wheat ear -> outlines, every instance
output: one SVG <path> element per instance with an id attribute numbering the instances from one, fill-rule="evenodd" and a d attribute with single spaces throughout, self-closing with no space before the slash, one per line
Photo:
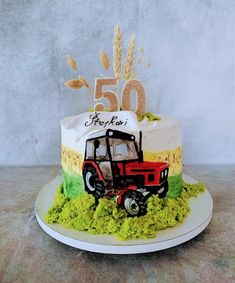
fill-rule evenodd
<path id="1" fill-rule="evenodd" d="M 125 80 L 129 80 L 131 77 L 133 72 L 132 68 L 134 59 L 135 45 L 135 39 L 133 34 L 130 38 L 128 46 L 127 54 L 126 58 L 124 74 L 124 78 Z"/>
<path id="2" fill-rule="evenodd" d="M 104 69 L 107 70 L 109 69 L 109 59 L 107 54 L 102 50 L 100 50 L 100 61 Z"/>
<path id="3" fill-rule="evenodd" d="M 71 69 L 76 70 L 77 70 L 77 63 L 76 62 L 71 56 L 67 55 L 66 57 L 67 61 L 67 63 L 70 67 Z"/>
<path id="4" fill-rule="evenodd" d="M 118 25 L 115 29 L 114 33 L 113 46 L 113 66 L 114 74 L 115 78 L 119 80 L 121 77 L 121 73 L 122 55 L 122 36 L 121 31 Z"/>

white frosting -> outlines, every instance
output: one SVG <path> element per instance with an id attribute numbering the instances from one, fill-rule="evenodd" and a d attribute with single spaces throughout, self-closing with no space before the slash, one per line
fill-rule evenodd
<path id="1" fill-rule="evenodd" d="M 157 115 L 161 117 L 161 121 L 156 121 L 150 122 L 146 120 L 140 123 L 142 129 L 143 135 L 143 149 L 147 151 L 152 151 L 152 152 L 168 150 L 174 149 L 177 147 L 181 146 L 182 141 L 181 140 L 181 126 L 179 122 L 179 121 L 174 118 L 168 116 L 162 115 Z"/>
<path id="2" fill-rule="evenodd" d="M 178 120 L 169 116 L 159 115 L 162 119 L 159 121 L 154 121 L 150 122 L 146 120 L 139 122 L 134 112 L 128 111 L 122 111 L 118 112 L 100 112 L 96 113 L 92 112 L 88 112 L 80 115 L 67 117 L 61 120 L 61 141 L 63 145 L 72 149 L 84 155 L 85 142 L 89 135 L 95 132 L 106 129 L 112 129 L 135 134 L 137 142 L 138 140 L 140 131 L 142 131 L 142 147 L 144 151 L 154 152 L 174 149 L 177 147 L 181 146 L 181 126 Z M 96 119 L 96 124 L 94 118 L 97 113 L 99 120 Z"/>

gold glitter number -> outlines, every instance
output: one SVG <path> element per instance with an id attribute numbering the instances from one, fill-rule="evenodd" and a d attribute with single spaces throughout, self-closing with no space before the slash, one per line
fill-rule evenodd
<path id="1" fill-rule="evenodd" d="M 135 80 L 129 80 L 124 84 L 121 97 L 122 102 L 121 105 L 123 111 L 131 111 L 131 93 L 132 91 L 136 91 L 137 95 L 136 100 L 137 106 L 137 110 L 136 108 L 135 113 L 139 116 L 143 115 L 145 112 L 145 107 L 146 103 L 145 98 L 145 91 L 143 85 L 141 81 Z M 109 111 L 113 112 L 114 111 L 119 111 L 118 106 L 119 106 L 117 94 L 112 91 L 108 90 L 109 91 L 103 91 L 103 86 L 109 86 L 107 85 L 117 86 L 117 79 L 115 78 L 98 78 L 100 79 L 96 79 L 95 86 L 95 101 L 97 101 L 101 99 L 101 98 L 105 98 L 109 100 L 110 106 Z M 97 111 L 104 111 L 105 109 L 104 105 L 99 102 L 95 105 L 94 110 Z"/>
<path id="2" fill-rule="evenodd" d="M 105 98 L 109 100 L 110 106 L 109 111 L 113 112 L 114 111 L 118 111 L 118 99 L 116 94 L 112 91 L 104 91 L 102 90 L 103 86 L 110 85 L 117 85 L 117 79 L 115 78 L 100 78 L 95 80 L 95 101 L 97 101 L 101 99 L 101 98 Z M 105 109 L 104 105 L 101 103 L 97 103 L 94 108 L 95 111 L 104 111 Z"/>
<path id="3" fill-rule="evenodd" d="M 122 95 L 122 110 L 132 111 L 131 110 L 131 93 L 134 89 L 137 93 L 137 98 L 136 100 L 137 104 L 137 108 L 135 112 L 137 116 L 140 116 L 144 114 L 145 112 L 145 107 L 146 103 L 145 98 L 145 91 L 143 86 L 141 82 L 137 80 L 131 80 L 127 81 L 123 88 Z"/>

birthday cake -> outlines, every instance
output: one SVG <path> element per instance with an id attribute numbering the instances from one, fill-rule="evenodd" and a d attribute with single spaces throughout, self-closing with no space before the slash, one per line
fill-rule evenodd
<path id="1" fill-rule="evenodd" d="M 121 33 L 119 27 L 116 27 L 113 45 L 114 53 L 113 60 L 114 78 L 97 78 L 95 84 L 95 100 L 98 101 L 102 98 L 108 99 L 111 107 L 107 110 L 99 101 L 91 111 L 79 115 L 67 117 L 61 120 L 61 149 L 62 183 L 57 190 L 54 203 L 45 217 L 46 222 L 51 224 L 58 223 L 68 228 L 85 231 L 95 234 L 111 234 L 120 239 L 133 239 L 155 237 L 158 230 L 174 226 L 190 213 L 190 209 L 188 201 L 189 197 L 196 196 L 204 190 L 204 185 L 200 183 L 193 185 L 185 184 L 182 178 L 182 158 L 181 125 L 179 121 L 173 117 L 145 112 L 145 93 L 143 83 L 133 77 L 134 36 L 130 38 L 124 71 L 124 83 L 121 96 L 122 100 L 119 104 L 118 97 L 113 90 L 102 90 L 103 86 L 117 86 L 121 78 Z M 85 78 L 81 77 L 68 81 L 64 85 L 74 89 L 86 88 L 90 90 L 90 86 Z M 100 59 L 105 70 L 109 67 L 109 60 L 106 52 L 100 51 Z M 133 90 L 137 93 L 137 109 L 132 112 L 130 95 Z M 68 56 L 67 61 L 71 68 L 76 70 L 76 61 Z"/>

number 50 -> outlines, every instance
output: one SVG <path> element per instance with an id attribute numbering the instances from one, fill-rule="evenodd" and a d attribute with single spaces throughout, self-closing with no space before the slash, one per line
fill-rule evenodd
<path id="1" fill-rule="evenodd" d="M 144 88 L 141 82 L 137 80 L 128 80 L 124 85 L 121 94 L 121 106 L 122 110 L 131 111 L 131 93 L 133 90 L 137 92 L 137 108 L 135 112 L 138 116 L 143 115 L 145 112 L 145 93 Z M 103 86 L 111 85 L 113 86 L 117 86 L 117 79 L 113 78 L 98 78 L 100 79 L 96 79 L 95 86 L 95 101 L 97 101 L 101 99 L 101 98 L 105 98 L 109 100 L 110 106 L 109 111 L 118 111 L 119 109 L 119 104 L 118 97 L 116 93 L 112 91 L 104 91 L 102 90 Z M 95 111 L 104 111 L 105 106 L 101 103 L 97 103 L 94 107 Z"/>

